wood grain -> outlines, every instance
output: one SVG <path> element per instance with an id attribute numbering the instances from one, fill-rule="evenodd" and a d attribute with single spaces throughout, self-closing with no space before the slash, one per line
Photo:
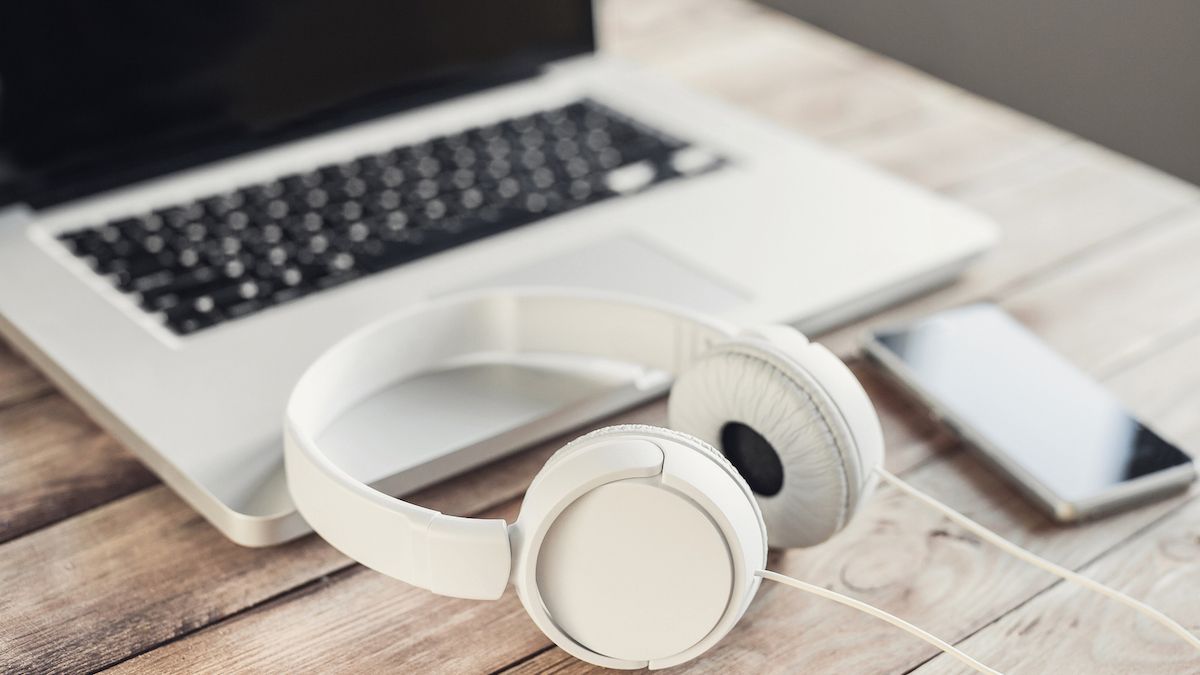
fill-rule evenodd
<path id="1" fill-rule="evenodd" d="M 264 551 L 240 547 L 225 539 L 162 485 L 117 501 L 0 547 L 0 587 L 5 589 L 3 604 L 6 620 L 0 633 L 0 670 L 11 672 L 49 671 L 66 672 L 89 671 L 151 647 L 314 578 L 314 569 L 332 570 L 346 561 L 316 537 Z"/>
<path id="2" fill-rule="evenodd" d="M 1120 243 L 1072 265 L 1065 265 L 1035 285 L 1004 298 L 1004 305 L 1023 322 L 1040 327 L 1039 335 L 1071 360 L 1095 372 L 1106 372 L 1143 359 L 1156 350 L 1161 340 L 1176 341 L 1181 333 L 1194 332 L 1200 320 L 1200 207 L 1182 213 L 1132 241 Z"/>
<path id="3" fill-rule="evenodd" d="M 10 407 L 52 391 L 52 385 L 35 369 L 25 360 L 13 352 L 12 347 L 0 338 L 0 409 Z"/>
<path id="4" fill-rule="evenodd" d="M 1195 456 L 1200 456 L 1200 444 L 1195 439 L 1200 438 L 1200 419 L 1194 399 L 1194 392 L 1200 391 L 1200 370 L 1194 366 L 1200 358 L 1200 329 L 1174 344 L 1160 344 L 1160 350 L 1147 358 L 1147 365 L 1162 375 L 1156 379 L 1138 376 L 1142 367 L 1134 367 L 1116 372 L 1109 380 L 1121 399 L 1139 418 L 1153 421 L 1155 430 L 1183 446 Z M 1184 439 L 1193 439 L 1189 444 Z"/>
<path id="5" fill-rule="evenodd" d="M 204 632 L 202 640 L 182 640 L 121 665 L 114 672 L 192 673 L 257 670 L 280 672 L 374 672 L 402 669 L 408 672 L 490 672 L 522 658 L 545 639 L 525 614 L 511 588 L 499 602 L 476 602 L 442 598 L 356 566 L 274 603 L 244 614 Z M 491 517 L 515 518 L 517 499 L 485 514 Z"/>
<path id="6" fill-rule="evenodd" d="M 0 409 L 0 543 L 154 484 L 158 481 L 142 464 L 83 415 L 77 407 L 58 394 L 48 394 L 19 405 Z"/>
<path id="7" fill-rule="evenodd" d="M 1200 660 L 1195 650 L 1158 624 L 1098 596 L 1087 594 L 1068 584 L 1057 584 L 960 643 L 961 647 L 992 665 L 1010 672 L 1072 672 L 1116 675 L 1133 672 L 1178 673 L 1200 673 Z M 1200 607 L 1189 590 L 1200 584 L 1200 500 L 1192 499 L 1182 510 L 1134 537 L 1111 554 L 1082 570 L 1084 574 L 1120 589 L 1167 613 L 1194 632 L 1200 631 Z M 914 672 L 921 673 L 957 672 L 957 668 L 938 657 Z"/>
<path id="8" fill-rule="evenodd" d="M 1119 675 L 1133 672 L 1200 673 L 1200 659 L 1194 649 L 1159 625 L 1125 608 L 1066 584 L 1057 584 L 959 644 L 963 649 L 994 666 L 1010 672 L 1071 672 Z M 1081 571 L 1155 606 L 1194 632 L 1200 632 L 1200 605 L 1193 590 L 1200 586 L 1200 499 L 1193 499 L 1184 507 Z M 958 671 L 942 656 L 914 672 L 920 675 Z"/>

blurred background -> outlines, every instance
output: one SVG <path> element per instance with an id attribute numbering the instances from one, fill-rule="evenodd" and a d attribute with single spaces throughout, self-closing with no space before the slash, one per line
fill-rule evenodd
<path id="1" fill-rule="evenodd" d="M 1037 117 L 1196 183 L 1200 181 L 1200 153 L 1195 152 L 1200 138 L 1200 82 L 1200 42 L 1196 38 L 1196 27 L 1200 25 L 1200 3 L 1178 0 L 1138 3 L 1115 0 L 1005 0 L 910 0 L 899 3 L 880 0 L 825 2 L 818 0 L 765 0 L 765 4 L 781 9 L 829 31 L 917 67 L 943 79 Z"/>

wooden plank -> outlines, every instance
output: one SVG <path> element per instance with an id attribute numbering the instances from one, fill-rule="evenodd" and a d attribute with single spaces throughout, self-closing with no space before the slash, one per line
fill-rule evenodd
<path id="1" fill-rule="evenodd" d="M 1074 362 L 1094 372 L 1112 371 L 1128 363 L 1135 363 L 1157 350 L 1162 340 L 1176 340 L 1200 327 L 1200 238 L 1200 208 L 1193 208 L 1139 236 L 1061 269 L 1005 298 L 1002 304 L 1025 323 L 1039 326 L 1039 335 Z"/>
<path id="2" fill-rule="evenodd" d="M 84 416 L 76 406 L 56 393 L 0 410 L 0 543 L 154 484 L 156 480 L 144 466 Z"/>
<path id="3" fill-rule="evenodd" d="M 314 538 L 264 551 L 240 547 L 225 539 L 162 485 L 117 501 L 0 547 L 0 587 L 5 589 L 0 637 L 0 670 L 7 672 L 57 671 L 86 672 L 155 645 L 219 617 L 206 613 L 209 607 L 222 607 L 222 617 L 314 578 L 313 571 L 333 569 L 346 563 L 333 549 Z"/>
<path id="4" fill-rule="evenodd" d="M 52 385 L 31 365 L 13 351 L 6 341 L 0 338 L 0 410 L 45 394 L 52 390 Z"/>
<path id="5" fill-rule="evenodd" d="M 1200 391 L 1200 370 L 1194 366 L 1200 355 L 1200 331 L 1172 345 L 1161 345 L 1161 349 L 1146 360 L 1158 371 L 1164 374 L 1163 380 L 1158 381 L 1138 376 L 1139 367 L 1117 371 L 1109 380 L 1124 402 L 1139 419 L 1153 420 L 1155 430 L 1178 443 L 1186 439 L 1200 439 L 1200 416 L 1188 392 Z M 1193 440 L 1191 444 L 1184 444 L 1184 448 L 1196 457 L 1200 457 L 1200 445 Z"/>
<path id="6" fill-rule="evenodd" d="M 1011 672 L 1083 672 L 1099 675 L 1125 675 L 1133 672 L 1194 674 L 1200 671 L 1200 659 L 1195 650 L 1164 628 L 1119 605 L 1066 584 L 1058 584 L 966 639 L 958 646 L 992 666 Z M 1200 630 L 1200 603 L 1196 602 L 1195 588 L 1200 587 L 1200 500 L 1193 499 L 1187 506 L 1082 570 L 1085 574 L 1153 605 L 1195 632 Z M 945 657 L 937 657 L 914 672 L 920 675 L 959 672 Z"/>
<path id="7" fill-rule="evenodd" d="M 534 675 L 538 674 L 569 675 L 577 675 L 594 671 L 590 665 L 576 659 L 557 647 L 543 649 L 535 653 L 532 657 L 513 666 L 503 671 L 507 675 Z M 767 669 L 758 672 L 769 672 Z"/>
<path id="8" fill-rule="evenodd" d="M 204 640 L 182 640 L 122 664 L 113 672 L 193 673 L 256 670 L 278 672 L 383 672 L 401 669 L 408 672 L 490 672 L 522 658 L 544 639 L 525 614 L 511 588 L 499 602 L 479 602 L 442 598 L 357 566 L 275 603 L 241 615 L 204 632 Z M 485 515 L 513 519 L 520 501 L 514 500 Z"/>
<path id="9" fill-rule="evenodd" d="M 989 278 L 993 284 L 1011 285 L 1061 261 L 1118 240 L 1143 227 L 1200 202 L 1200 189 L 1142 164 L 1080 140 L 1025 161 L 1015 162 L 988 175 L 989 179 L 961 185 L 950 192 L 955 199 L 991 217 L 1002 228 L 1001 244 L 972 270 L 975 276 Z"/>
<path id="10" fill-rule="evenodd" d="M 907 113 L 886 119 L 866 130 L 856 129 L 852 135 L 845 134 L 827 139 L 842 149 L 914 182 L 936 189 L 945 190 L 1007 163 L 1047 151 L 1065 143 L 1068 137 L 1047 127 L 1037 125 L 1033 120 L 1008 111 L 994 110 L 989 115 L 965 114 L 955 106 L 923 106 Z"/>

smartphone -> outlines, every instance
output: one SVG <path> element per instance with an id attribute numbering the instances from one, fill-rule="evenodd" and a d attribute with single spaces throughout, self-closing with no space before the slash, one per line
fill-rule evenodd
<path id="1" fill-rule="evenodd" d="M 1182 490 L 1197 476 L 1195 466 L 1188 454 L 1135 419 L 1112 394 L 1053 351 L 999 307 L 991 304 L 977 304 L 944 311 L 901 327 L 883 330 L 872 335 L 865 347 L 868 356 L 893 375 L 945 422 L 1057 521 L 1067 522 L 1094 517 Z"/>

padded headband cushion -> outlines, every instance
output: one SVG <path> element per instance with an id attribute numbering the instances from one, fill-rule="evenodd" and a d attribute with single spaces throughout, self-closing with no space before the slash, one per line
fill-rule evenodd
<path id="1" fill-rule="evenodd" d="M 782 466 L 782 486 L 775 494 L 756 494 L 766 525 L 770 546 L 779 548 L 813 546 L 826 540 L 845 526 L 863 493 L 861 461 L 848 426 L 827 391 L 810 374 L 784 352 L 764 342 L 737 340 L 714 347 L 677 378 L 670 395 L 669 412 L 672 428 L 692 434 L 729 454 L 722 441 L 728 424 L 737 423 L 751 429 L 774 449 Z"/>

